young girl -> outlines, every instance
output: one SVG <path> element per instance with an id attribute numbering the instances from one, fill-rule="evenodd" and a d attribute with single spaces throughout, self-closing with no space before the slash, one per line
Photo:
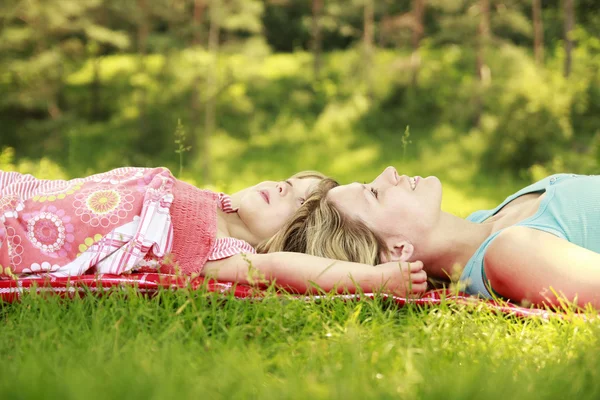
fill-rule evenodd
<path id="1" fill-rule="evenodd" d="M 447 280 L 451 277 L 461 281 L 467 293 L 490 298 L 493 293 L 511 300 L 530 304 L 559 303 L 559 297 L 600 308 L 600 176 L 585 176 L 569 174 L 556 174 L 531 185 L 510 196 L 495 209 L 475 212 L 465 220 L 441 211 L 442 185 L 436 177 L 427 178 L 399 176 L 393 167 L 389 167 L 370 184 L 353 184 L 337 187 L 310 199 L 303 214 L 299 214 L 264 246 L 268 251 L 304 251 L 310 254 L 336 259 L 392 266 L 395 262 L 422 261 L 429 277 Z"/>
<path id="2" fill-rule="evenodd" d="M 40 180 L 14 172 L 0 172 L 0 269 L 4 278 L 32 276 L 77 276 L 85 273 L 118 274 L 150 269 L 189 275 L 209 275 L 221 280 L 246 283 L 262 278 L 301 292 L 309 291 L 313 282 L 326 290 L 334 289 L 354 291 L 358 286 L 367 291 L 385 289 L 404 294 L 406 281 L 414 281 L 413 291 L 422 291 L 425 277 L 419 264 L 396 266 L 377 269 L 353 263 L 336 263 L 332 266 L 330 260 L 298 254 L 255 254 L 254 247 L 273 236 L 296 211 L 317 186 L 336 186 L 335 182 L 313 172 L 300 173 L 282 182 L 265 181 L 230 196 L 200 189 L 176 179 L 166 168 L 121 168 L 109 172 L 69 181 Z"/>

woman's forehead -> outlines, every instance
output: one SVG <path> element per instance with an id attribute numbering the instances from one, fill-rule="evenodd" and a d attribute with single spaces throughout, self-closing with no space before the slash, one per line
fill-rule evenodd
<path id="1" fill-rule="evenodd" d="M 351 219 L 360 221 L 369 226 L 370 215 L 372 208 L 367 199 L 367 190 L 362 184 L 355 182 L 355 183 L 339 186 L 330 190 L 326 197 L 330 200 L 338 211 Z"/>
<path id="2" fill-rule="evenodd" d="M 351 183 L 353 184 L 341 185 L 336 187 L 330 190 L 326 197 L 338 206 L 343 207 L 345 204 L 350 202 L 354 199 L 360 200 L 361 196 L 360 196 L 362 189 L 362 185 L 358 183 Z"/>

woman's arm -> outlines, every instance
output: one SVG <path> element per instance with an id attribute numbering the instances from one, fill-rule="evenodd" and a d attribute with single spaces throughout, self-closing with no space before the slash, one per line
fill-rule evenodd
<path id="1" fill-rule="evenodd" d="M 278 253 L 238 255 L 222 260 L 207 262 L 201 274 L 221 280 L 243 283 L 254 283 L 265 280 L 269 282 L 275 281 L 277 285 L 297 292 L 306 293 L 312 292 L 316 289 L 315 285 L 327 292 L 335 289 L 339 292 L 347 291 L 353 293 L 360 287 L 365 292 L 372 292 L 380 290 L 402 296 L 412 293 L 420 293 L 426 290 L 426 275 L 421 262 L 401 263 L 379 267 L 356 263 L 333 260 L 299 253 L 283 252 Z"/>
<path id="2" fill-rule="evenodd" d="M 554 292 L 570 301 L 576 301 L 580 305 L 591 303 L 595 308 L 600 309 L 600 255 L 546 232 L 524 227 L 511 227 L 503 231 L 490 245 L 486 253 L 484 263 L 486 276 L 494 290 L 501 295 L 519 302 L 523 301 L 539 305 L 544 304 L 560 304 Z"/>

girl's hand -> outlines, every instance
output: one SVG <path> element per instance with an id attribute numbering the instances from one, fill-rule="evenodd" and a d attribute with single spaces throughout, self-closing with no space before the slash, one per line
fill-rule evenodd
<path id="1" fill-rule="evenodd" d="M 409 297 L 414 294 L 421 294 L 427 290 L 427 275 L 423 268 L 423 264 L 421 261 L 409 262 L 401 262 L 395 261 L 377 265 L 376 269 L 383 272 L 384 284 L 384 291 L 397 296 L 405 297 Z"/>
<path id="2" fill-rule="evenodd" d="M 412 262 L 390 262 L 376 266 L 335 260 L 298 253 L 274 252 L 276 253 L 237 255 L 221 260 L 207 262 L 202 271 L 202 275 L 225 281 L 252 284 L 257 276 L 270 282 L 276 282 L 278 286 L 302 293 L 315 293 L 315 284 L 324 291 L 330 291 L 334 290 L 340 293 L 356 293 L 359 289 L 366 293 L 375 292 L 381 290 L 386 293 L 407 297 L 424 292 L 427 288 L 427 276 L 420 261 Z"/>

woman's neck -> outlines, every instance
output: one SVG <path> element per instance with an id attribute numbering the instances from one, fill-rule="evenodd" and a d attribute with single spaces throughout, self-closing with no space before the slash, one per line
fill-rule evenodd
<path id="1" fill-rule="evenodd" d="M 493 226 L 490 224 L 477 224 L 458 217 L 448 213 L 442 212 L 438 226 L 428 245 L 425 253 L 432 255 L 429 257 L 423 257 L 422 261 L 429 275 L 436 278 L 444 279 L 457 280 L 461 271 L 475 252 L 485 240 L 493 231 Z"/>

